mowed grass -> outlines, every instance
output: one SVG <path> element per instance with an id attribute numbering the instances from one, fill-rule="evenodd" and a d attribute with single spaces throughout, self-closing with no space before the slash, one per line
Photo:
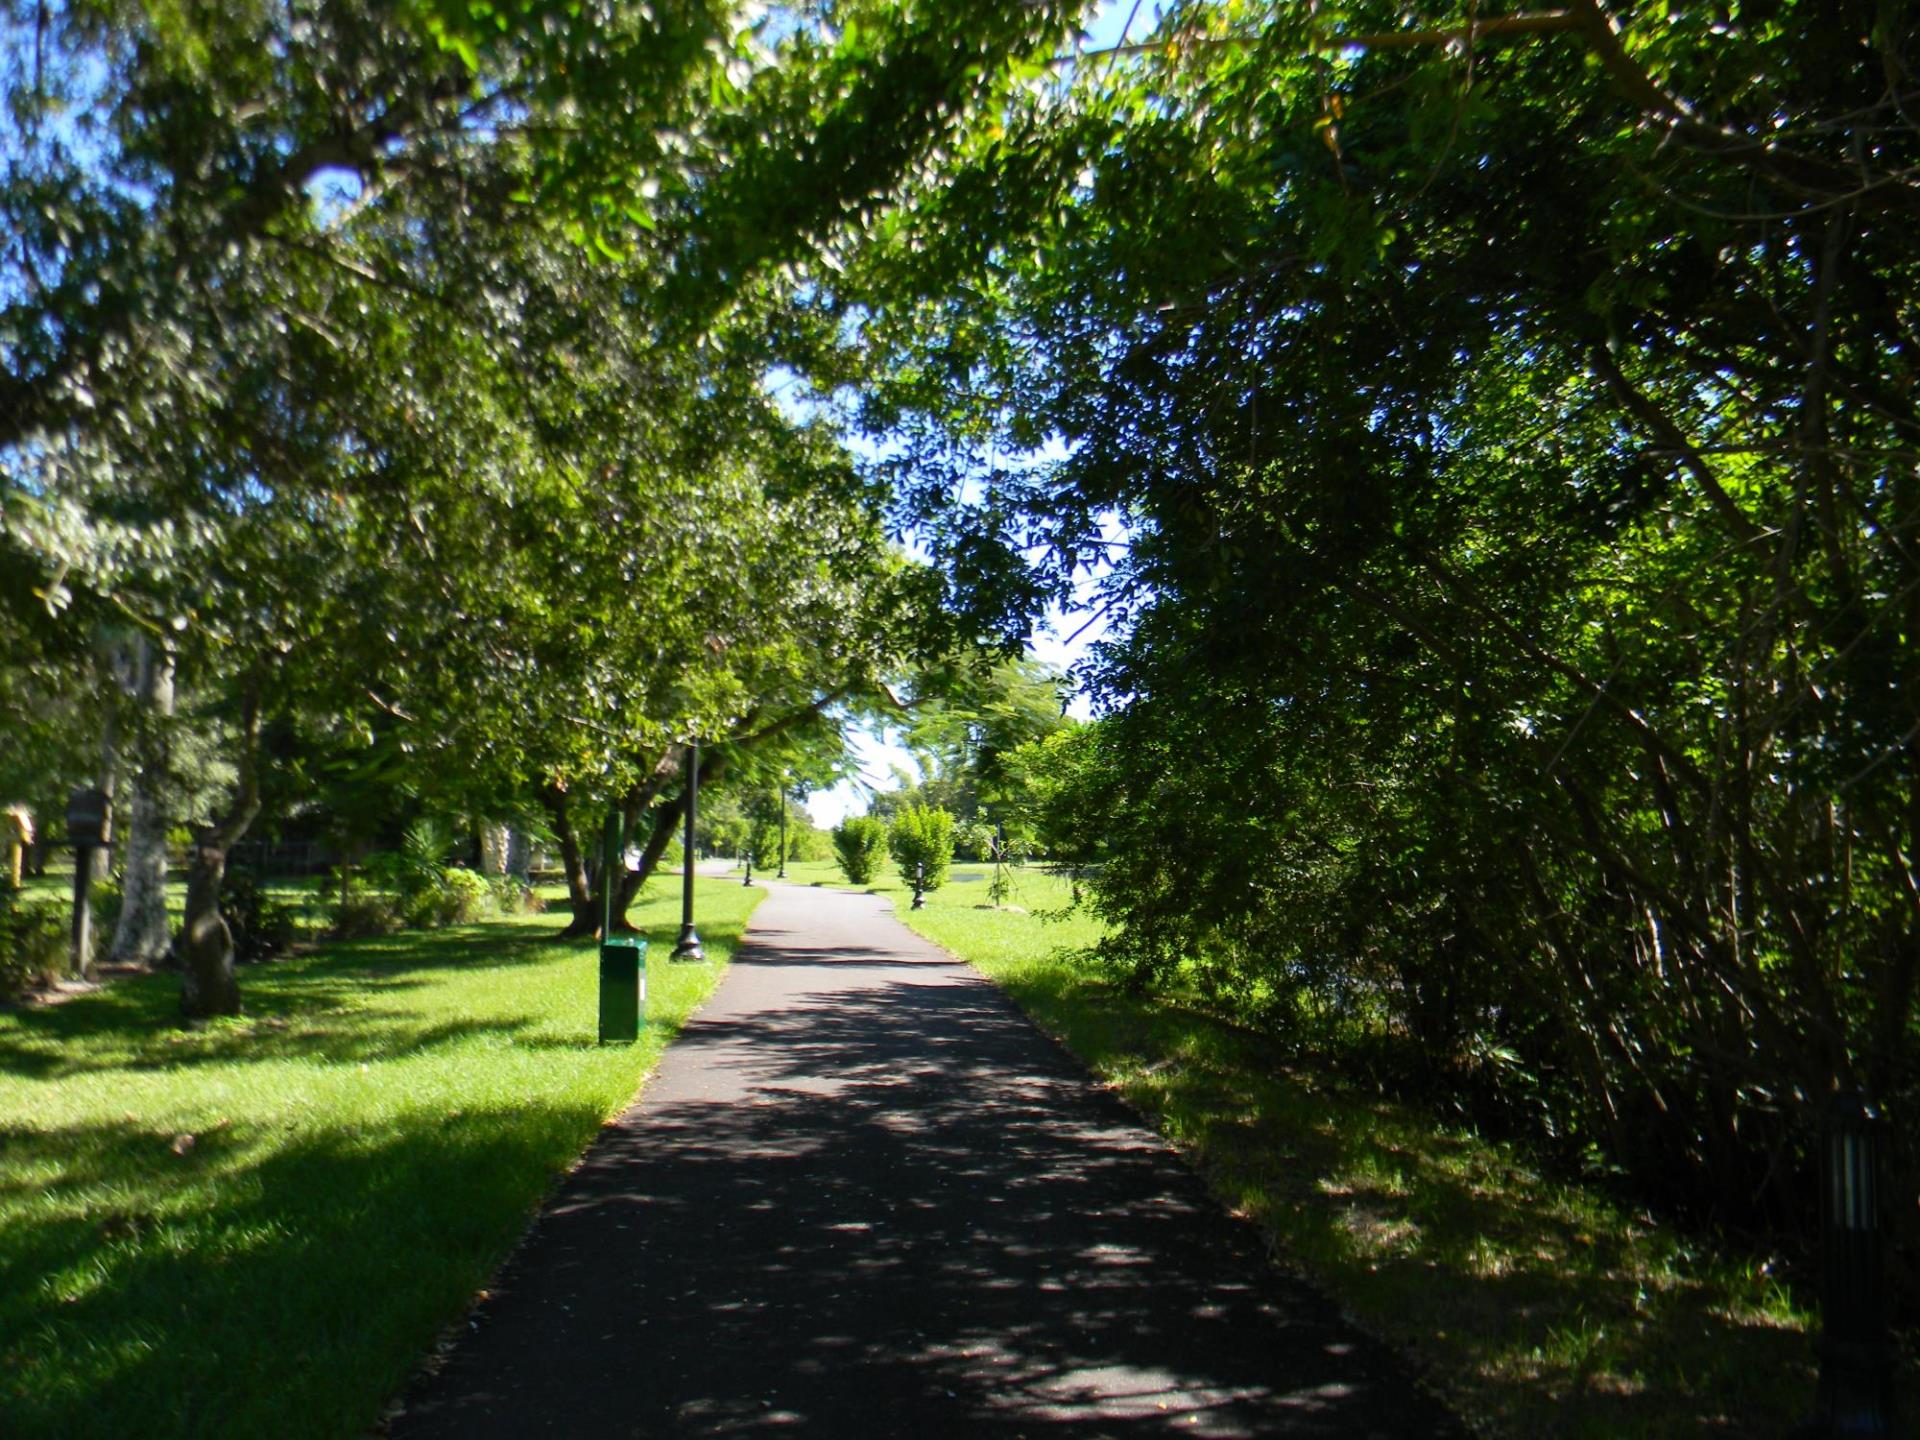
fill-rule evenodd
<path id="1" fill-rule="evenodd" d="M 761 892 L 710 880 L 698 892 L 707 964 L 666 964 L 678 925 L 677 887 L 660 886 L 633 914 L 651 942 L 648 1025 L 638 1046 L 598 1046 L 596 947 L 552 938 L 565 916 L 552 914 L 324 947 L 304 958 L 242 970 L 246 1016 L 190 1031 L 176 1022 L 177 977 L 138 977 L 58 1006 L 0 1015 L 0 1434 L 9 1437 L 345 1437 L 364 1434 L 431 1345 L 508 1253 L 553 1180 L 627 1101 L 683 1020 L 708 995 Z"/>
<path id="2" fill-rule="evenodd" d="M 908 908 L 910 890 L 889 868 L 871 889 L 894 897 L 905 922 L 985 972 L 1188 1156 L 1226 1206 L 1261 1226 L 1280 1264 L 1306 1273 L 1371 1331 L 1394 1342 L 1476 1427 L 1492 1435 L 1577 1437 L 1786 1436 L 1810 1413 L 1817 1365 L 1808 1297 L 1791 1296 L 1759 1261 L 1726 1256 L 1580 1186 L 1554 1181 L 1513 1148 L 1438 1125 L 1428 1116 L 1282 1063 L 1270 1042 L 1190 1003 L 1137 995 L 1113 982 L 1081 954 L 1101 930 L 1086 914 L 1048 920 L 1071 899 L 1067 881 L 1032 869 L 1012 871 L 1014 911 L 986 909 L 986 867 L 966 865 L 916 913 Z M 832 865 L 789 866 L 792 879 L 843 885 Z M 1909 1366 L 1903 1414 L 1920 1413 Z"/>

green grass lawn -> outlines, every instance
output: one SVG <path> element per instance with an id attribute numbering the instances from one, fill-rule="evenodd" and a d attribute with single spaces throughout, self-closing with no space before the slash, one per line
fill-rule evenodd
<path id="1" fill-rule="evenodd" d="M 176 1023 L 177 977 L 138 977 L 54 1007 L 0 1014 L 0 1434 L 9 1437 L 347 1437 L 364 1433 L 443 1327 L 454 1321 L 512 1246 L 552 1181 L 626 1102 L 684 1018 L 707 996 L 761 892 L 724 881 L 702 881 L 698 903 L 708 964 L 665 964 L 678 927 L 678 888 L 659 884 L 633 915 L 651 941 L 649 1024 L 639 1046 L 597 1046 L 597 964 L 592 944 L 554 942 L 559 913 L 324 947 L 309 956 L 242 971 L 247 1016 L 189 1031 Z"/>
<path id="2" fill-rule="evenodd" d="M 1262 1038 L 1191 1005 L 1129 994 L 1075 953 L 1099 937 L 1099 924 L 1083 914 L 1047 920 L 1070 899 L 1067 882 L 1034 870 L 1013 871 L 1013 902 L 1028 914 L 985 908 L 986 866 L 965 866 L 916 913 L 890 867 L 872 890 L 895 897 L 903 920 L 983 971 L 1186 1154 L 1227 1207 L 1261 1226 L 1281 1264 L 1306 1272 L 1364 1325 L 1407 1351 L 1461 1412 L 1492 1434 L 1582 1436 L 1787 1435 L 1812 1406 L 1815 1363 L 1808 1312 L 1756 1263 L 1726 1257 L 1577 1186 L 1554 1182 L 1512 1148 L 1439 1126 L 1425 1115 L 1280 1064 Z M 843 884 L 830 863 L 788 867 L 802 883 Z M 1917 1413 L 1909 1373 L 1905 1414 Z"/>

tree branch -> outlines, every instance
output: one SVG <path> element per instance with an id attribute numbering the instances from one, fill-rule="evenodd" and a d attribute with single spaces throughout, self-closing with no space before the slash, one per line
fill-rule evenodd
<path id="1" fill-rule="evenodd" d="M 1740 546 L 1755 546 L 1765 538 L 1766 532 L 1742 511 L 1720 483 L 1716 473 L 1670 416 L 1630 382 L 1604 344 L 1595 344 L 1590 351 L 1590 360 L 1596 374 L 1605 382 L 1625 411 L 1692 475 L 1720 519 L 1728 526 Z"/>

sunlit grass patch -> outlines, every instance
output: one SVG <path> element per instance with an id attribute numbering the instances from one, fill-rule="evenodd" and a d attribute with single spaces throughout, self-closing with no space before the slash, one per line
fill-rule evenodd
<path id="1" fill-rule="evenodd" d="M 546 1189 L 633 1091 L 685 1017 L 709 992 L 761 892 L 709 881 L 699 893 L 706 966 L 651 965 L 648 1026 L 638 1046 L 598 1046 L 595 947 L 551 939 L 564 917 L 547 915 L 328 946 L 314 955 L 243 971 L 246 1015 L 189 1031 L 176 1024 L 177 977 L 140 977 L 54 1007 L 0 1018 L 0 1435 L 13 1436 L 347 1436 L 363 1433 L 427 1347 L 509 1250 Z M 634 911 L 661 962 L 677 933 L 678 901 L 665 891 Z"/>

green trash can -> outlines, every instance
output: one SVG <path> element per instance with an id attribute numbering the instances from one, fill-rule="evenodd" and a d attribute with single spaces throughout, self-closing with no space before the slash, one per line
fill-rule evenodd
<path id="1" fill-rule="evenodd" d="M 633 936 L 615 936 L 604 940 L 600 947 L 599 1035 L 600 1043 L 631 1043 L 636 1041 L 645 1015 L 647 941 Z"/>

